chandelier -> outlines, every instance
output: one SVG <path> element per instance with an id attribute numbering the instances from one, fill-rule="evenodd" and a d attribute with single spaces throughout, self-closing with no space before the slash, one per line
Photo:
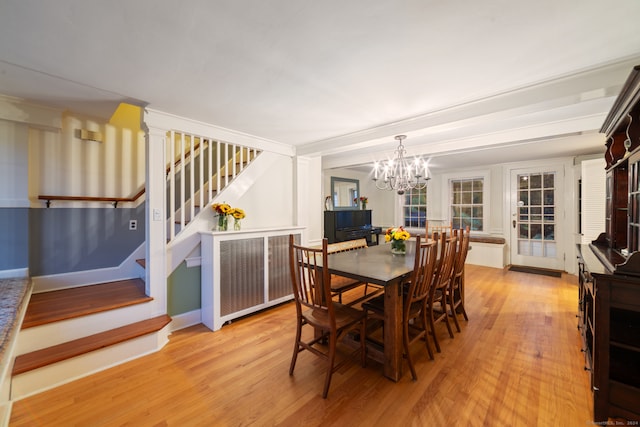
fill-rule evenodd
<path id="1" fill-rule="evenodd" d="M 374 162 L 374 179 L 377 189 L 397 191 L 398 195 L 403 195 L 407 190 L 414 189 L 422 190 L 426 188 L 427 180 L 429 180 L 427 162 L 418 157 L 412 162 L 405 158 L 406 151 L 403 145 L 403 141 L 407 135 L 398 135 L 394 138 L 399 141 L 399 146 L 394 152 L 395 158 L 382 163 Z"/>

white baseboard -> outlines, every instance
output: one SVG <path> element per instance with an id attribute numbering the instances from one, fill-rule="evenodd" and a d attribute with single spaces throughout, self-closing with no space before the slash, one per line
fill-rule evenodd
<path id="1" fill-rule="evenodd" d="M 142 267 L 136 263 L 137 259 L 144 258 L 145 254 L 145 244 L 143 243 L 124 260 L 119 266 L 115 267 L 50 275 L 46 276 L 32 277 L 33 286 L 33 293 L 38 293 L 108 282 L 140 277 L 140 270 Z"/>
<path id="2" fill-rule="evenodd" d="M 24 268 L 20 269 L 4 270 L 0 271 L 0 279 L 13 278 L 24 278 L 28 277 L 29 272 L 28 268 Z"/>
<path id="3" fill-rule="evenodd" d="M 201 310 L 193 310 L 193 311 L 173 316 L 171 316 L 172 320 L 170 324 L 170 331 L 172 332 L 202 323 L 201 316 Z"/>

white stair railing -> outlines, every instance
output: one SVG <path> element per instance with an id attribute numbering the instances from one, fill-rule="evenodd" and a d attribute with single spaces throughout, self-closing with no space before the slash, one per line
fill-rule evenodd
<path id="1" fill-rule="evenodd" d="M 230 183 L 252 161 L 256 158 L 260 151 L 254 148 L 216 140 L 202 136 L 172 130 L 167 133 L 167 157 L 169 164 L 167 170 L 168 208 L 168 240 L 172 241 L 180 231 L 184 229 L 187 225 L 203 207 L 208 206 L 220 191 Z"/>

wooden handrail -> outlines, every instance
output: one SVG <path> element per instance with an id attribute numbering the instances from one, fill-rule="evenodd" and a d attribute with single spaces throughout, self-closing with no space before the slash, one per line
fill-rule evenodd
<path id="1" fill-rule="evenodd" d="M 142 189 L 132 197 L 102 197 L 80 196 L 68 196 L 42 195 L 38 196 L 38 200 L 46 200 L 46 207 L 49 208 L 52 200 L 67 201 L 78 201 L 101 202 L 111 202 L 116 209 L 119 202 L 134 202 L 146 192 L 146 188 L 142 186 Z M 174 168 L 181 164 L 181 158 L 177 158 L 174 163 Z M 191 154 L 191 148 L 185 153 L 185 160 L 189 159 Z M 198 150 L 200 146 L 199 142 L 194 145 L 193 150 L 194 152 Z M 171 171 L 171 165 L 166 170 L 167 175 Z"/>
<path id="2" fill-rule="evenodd" d="M 47 195 L 42 195 L 38 196 L 38 200 L 45 200 L 47 209 L 50 207 L 51 201 L 55 200 L 62 201 L 77 201 L 100 202 L 111 202 L 116 209 L 119 202 L 134 202 L 146 192 L 146 188 L 143 186 L 136 194 L 130 197 L 103 197 L 81 196 L 69 196 Z M 191 149 L 185 153 L 185 160 L 189 159 L 191 154 Z M 181 163 L 181 159 L 179 158 L 175 160 L 174 167 L 179 165 Z M 200 143 L 196 143 L 193 148 L 194 153 L 199 148 Z M 168 166 L 166 171 L 167 175 L 170 171 L 172 166 Z M 205 139 L 204 141 L 211 142 Z"/>
<path id="3" fill-rule="evenodd" d="M 49 208 L 52 200 L 69 201 L 82 201 L 105 202 L 109 202 L 113 203 L 115 209 L 119 202 L 134 202 L 145 193 L 146 190 L 144 186 L 138 193 L 131 197 L 101 197 L 79 196 L 64 196 L 46 195 L 42 195 L 38 196 L 38 200 L 46 200 L 46 207 Z"/>

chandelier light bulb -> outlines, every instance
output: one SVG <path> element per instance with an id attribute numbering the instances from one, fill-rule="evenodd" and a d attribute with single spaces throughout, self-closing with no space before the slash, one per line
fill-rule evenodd
<path id="1" fill-rule="evenodd" d="M 384 178 L 382 182 L 379 182 L 378 171 L 380 167 L 380 162 L 375 162 L 373 166 L 374 170 L 374 181 L 378 189 L 393 190 L 402 196 L 407 190 L 414 189 L 422 189 L 426 188 L 426 183 L 429 178 L 428 173 L 427 162 L 418 157 L 414 159 L 413 163 L 405 158 L 406 152 L 402 141 L 407 137 L 404 135 L 398 135 L 394 137 L 400 143 L 394 153 L 395 157 L 382 163 Z"/>

